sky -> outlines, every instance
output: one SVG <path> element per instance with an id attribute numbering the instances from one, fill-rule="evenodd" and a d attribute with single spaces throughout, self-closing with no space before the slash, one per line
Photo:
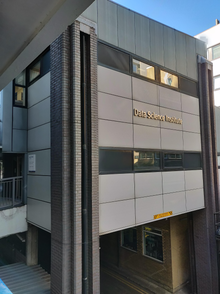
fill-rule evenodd
<path id="1" fill-rule="evenodd" d="M 171 0 L 167 1 L 163 0 L 112 0 L 121 5 L 139 13 L 159 22 L 169 26 L 187 34 L 193 36 L 214 26 L 215 24 L 215 19 L 220 19 L 220 0 Z"/>

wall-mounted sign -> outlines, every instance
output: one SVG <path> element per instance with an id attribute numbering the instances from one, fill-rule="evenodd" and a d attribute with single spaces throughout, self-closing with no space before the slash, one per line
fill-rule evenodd
<path id="1" fill-rule="evenodd" d="M 170 216 L 173 215 L 173 212 L 171 211 L 163 213 L 155 215 L 154 214 L 154 219 L 157 219 Z"/>
<path id="2" fill-rule="evenodd" d="M 182 119 L 174 117 L 170 117 L 166 115 L 160 115 L 150 111 L 146 112 L 141 110 L 140 112 L 138 109 L 134 109 L 134 116 L 150 119 L 162 121 L 169 122 L 169 123 L 182 124 Z"/>
<path id="3" fill-rule="evenodd" d="M 29 173 L 30 172 L 35 172 L 36 170 L 36 155 L 34 154 L 30 154 L 28 158 Z"/>

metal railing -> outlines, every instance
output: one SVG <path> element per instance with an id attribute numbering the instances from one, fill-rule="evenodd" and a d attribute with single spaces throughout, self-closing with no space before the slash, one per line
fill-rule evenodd
<path id="1" fill-rule="evenodd" d="M 0 180 L 0 207 L 1 211 L 3 209 L 12 207 L 17 206 L 23 203 L 23 177 L 21 176 L 18 177 L 4 178 Z"/>

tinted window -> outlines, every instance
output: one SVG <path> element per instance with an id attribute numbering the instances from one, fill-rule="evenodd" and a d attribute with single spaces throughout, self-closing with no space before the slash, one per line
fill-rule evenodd
<path id="1" fill-rule="evenodd" d="M 159 170 L 160 168 L 160 154 L 159 152 L 147 151 L 134 151 L 134 170 Z"/>
<path id="2" fill-rule="evenodd" d="M 100 149 L 99 154 L 99 167 L 100 173 L 117 172 L 132 172 L 132 151 L 111 150 Z"/>
<path id="3" fill-rule="evenodd" d="M 178 88 L 178 78 L 177 76 L 172 74 L 168 72 L 166 72 L 162 70 L 160 70 L 160 79 L 161 83 L 177 88 Z"/>
<path id="4" fill-rule="evenodd" d="M 126 248 L 132 250 L 137 251 L 137 232 L 136 228 L 133 228 L 129 229 L 122 231 L 122 235 L 120 236 L 122 236 L 121 245 Z"/>
<path id="5" fill-rule="evenodd" d="M 133 72 L 137 74 L 145 77 L 151 79 L 155 80 L 155 68 L 151 65 L 141 62 L 137 60 L 133 59 Z"/>
<path id="6" fill-rule="evenodd" d="M 125 53 L 108 46 L 100 43 L 98 43 L 98 62 L 113 68 L 118 69 L 125 72 L 129 72 L 129 55 Z"/>
<path id="7" fill-rule="evenodd" d="M 28 71 L 28 79 L 29 83 L 31 83 L 37 80 L 43 76 L 50 71 L 50 51 L 47 51 L 39 57 L 29 66 Z"/>
<path id="8" fill-rule="evenodd" d="M 181 77 L 179 78 L 180 86 L 180 90 L 182 90 L 184 92 L 189 94 L 190 95 L 198 97 L 198 89 L 197 91 L 198 84 L 195 82 Z"/>
<path id="9" fill-rule="evenodd" d="M 184 153 L 184 168 L 189 169 L 194 169 L 201 168 L 201 154 L 199 153 Z"/>
<path id="10" fill-rule="evenodd" d="M 183 166 L 182 158 L 182 154 L 178 153 L 164 153 L 164 167 L 167 168 L 173 168 L 177 167 L 178 168 Z"/>

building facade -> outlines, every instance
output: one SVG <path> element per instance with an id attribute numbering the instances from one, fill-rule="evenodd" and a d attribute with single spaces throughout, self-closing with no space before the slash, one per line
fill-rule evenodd
<path id="1" fill-rule="evenodd" d="M 26 249 L 24 254 L 27 264 L 40 263 L 51 275 L 51 293 L 100 293 L 100 265 L 123 269 L 151 282 L 173 293 L 187 286 L 194 293 L 218 293 L 218 275 L 214 219 L 214 213 L 219 211 L 216 148 L 215 121 L 212 84 L 210 80 L 213 65 L 205 59 L 206 49 L 203 42 L 129 10 L 110 1 L 97 0 L 82 15 L 12 82 L 3 91 L 3 127 L 2 146 L 3 178 L 22 176 L 24 189 L 23 203 L 27 209 Z M 13 233 L 26 232 L 25 227 Z M 8 249 L 4 240 L 2 250 Z"/>

